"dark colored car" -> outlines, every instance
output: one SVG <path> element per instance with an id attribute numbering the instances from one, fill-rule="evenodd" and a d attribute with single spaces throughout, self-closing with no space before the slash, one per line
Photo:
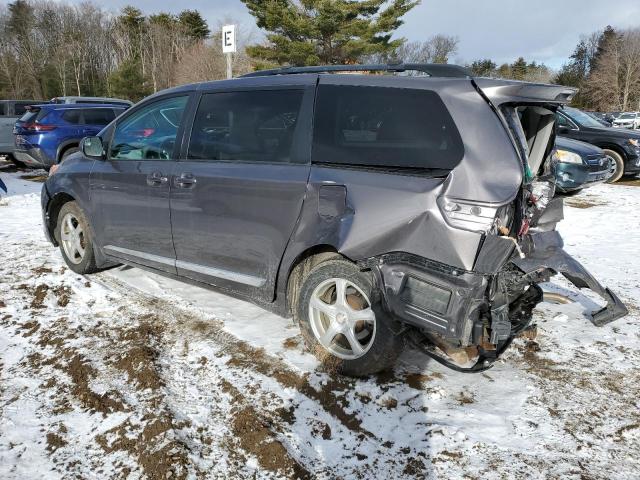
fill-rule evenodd
<path id="1" fill-rule="evenodd" d="M 28 106 L 38 102 L 34 100 L 0 100 L 0 155 L 6 156 L 12 158 L 14 147 L 13 127 L 17 119 L 25 113 L 27 105 Z"/>
<path id="2" fill-rule="evenodd" d="M 607 118 L 605 114 L 598 112 L 583 112 L 586 113 L 596 120 L 600 122 L 603 126 L 608 127 L 612 127 L 612 121 L 607 120 Z"/>
<path id="3" fill-rule="evenodd" d="M 574 108 L 565 107 L 557 111 L 558 135 L 589 143 L 603 149 L 607 155 L 615 162 L 615 170 L 608 182 L 615 182 L 625 175 L 637 175 L 640 171 L 640 133 L 624 129 L 617 129 L 605 127 L 586 113 Z"/>
<path id="4" fill-rule="evenodd" d="M 577 191 L 606 181 L 613 172 L 612 160 L 607 156 L 602 149 L 586 143 L 562 137 L 556 137 L 556 186 L 557 190 L 564 193 Z"/>
<path id="5" fill-rule="evenodd" d="M 451 65 L 397 65 L 307 67 L 258 72 L 244 78 L 182 86 L 161 92 L 137 104 L 94 137 L 83 139 L 82 152 L 53 169 L 41 192 L 45 231 L 73 271 L 83 275 L 122 262 L 240 295 L 297 321 L 310 350 L 345 374 L 364 375 L 390 367 L 407 339 L 446 366 L 465 371 L 484 371 L 532 321 L 532 309 L 543 299 L 539 283 L 560 272 L 579 287 L 592 288 L 608 303 L 591 320 L 598 327 L 626 314 L 625 305 L 563 250 L 555 225 L 562 217 L 562 198 L 553 198 L 555 187 L 552 169 L 555 138 L 555 109 L 570 99 L 575 90 L 555 85 L 543 86 L 510 81 L 472 78 L 465 69 Z M 388 73 L 417 70 L 426 76 L 332 74 L 361 70 Z M 458 363 L 463 352 L 470 362 Z"/>
<path id="6" fill-rule="evenodd" d="M 79 150 L 79 143 L 82 138 L 96 134 L 119 115 L 126 110 L 126 106 L 95 104 L 91 105 L 83 104 L 43 104 L 27 107 L 27 112 L 16 122 L 13 130 L 15 146 L 13 154 L 16 159 L 31 167 L 49 168 L 53 165 L 59 163 Z"/>

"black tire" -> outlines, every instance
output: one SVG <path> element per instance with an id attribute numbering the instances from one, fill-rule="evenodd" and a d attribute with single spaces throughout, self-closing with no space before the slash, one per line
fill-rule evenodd
<path id="1" fill-rule="evenodd" d="M 618 181 L 624 174 L 624 166 L 625 166 L 623 157 L 617 152 L 613 150 L 603 149 L 606 155 L 614 160 L 616 169 L 614 174 L 605 182 L 608 183 L 614 183 Z"/>
<path id="2" fill-rule="evenodd" d="M 74 200 L 63 205 L 59 212 L 55 232 L 55 237 L 59 245 L 60 250 L 67 265 L 74 272 L 80 274 L 89 274 L 99 271 L 96 266 L 92 231 L 89 223 L 84 213 Z M 80 243 L 84 250 L 83 256 L 76 256 L 72 259 L 67 251 L 63 237 L 66 233 L 64 224 L 67 220 L 68 214 L 75 225 L 80 226 L 82 232 L 78 237 Z"/>
<path id="3" fill-rule="evenodd" d="M 563 192 L 560 192 L 561 195 L 567 197 L 572 197 L 577 195 L 581 193 L 583 189 L 581 188 L 577 189 Z"/>
<path id="4" fill-rule="evenodd" d="M 75 153 L 80 151 L 79 147 L 71 147 L 64 151 L 60 159 L 60 163 L 64 162 L 66 158 Z"/>
<path id="5" fill-rule="evenodd" d="M 29 168 L 26 164 L 16 159 L 15 158 L 12 154 L 6 155 L 6 159 L 12 163 L 16 167 L 21 169 L 25 169 Z"/>
<path id="6" fill-rule="evenodd" d="M 303 280 L 293 310 L 295 319 L 299 325 L 307 347 L 322 363 L 327 370 L 353 376 L 366 376 L 392 368 L 403 347 L 403 342 L 399 332 L 399 326 L 383 309 L 381 303 L 381 292 L 375 287 L 371 272 L 363 272 L 355 264 L 343 259 L 333 259 L 320 264 L 313 268 Z M 341 358 L 323 346 L 314 332 L 312 325 L 310 303 L 316 289 L 332 279 L 345 279 L 351 284 L 346 290 L 353 292 L 345 297 L 349 303 L 353 295 L 360 295 L 353 285 L 368 297 L 369 306 L 375 315 L 373 334 L 364 338 L 368 349 L 358 358 L 349 359 Z M 350 348 L 346 337 L 339 333 L 334 337 L 334 345 L 340 349 L 340 342 Z M 365 334 L 363 325 L 370 325 L 363 322 L 353 329 L 357 335 Z M 334 323 L 329 318 L 324 317 L 327 322 Z M 334 291 L 328 294 L 335 295 Z M 361 329 L 358 333 L 357 328 Z"/>

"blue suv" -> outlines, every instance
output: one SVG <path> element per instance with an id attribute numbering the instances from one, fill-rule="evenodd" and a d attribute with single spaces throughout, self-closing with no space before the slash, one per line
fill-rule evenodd
<path id="1" fill-rule="evenodd" d="M 27 112 L 16 122 L 13 130 L 15 143 L 13 155 L 19 161 L 29 166 L 49 169 L 52 165 L 62 162 L 70 155 L 79 150 L 79 143 L 82 138 L 95 135 L 119 115 L 126 110 L 127 106 L 99 104 L 42 104 L 28 107 Z"/>

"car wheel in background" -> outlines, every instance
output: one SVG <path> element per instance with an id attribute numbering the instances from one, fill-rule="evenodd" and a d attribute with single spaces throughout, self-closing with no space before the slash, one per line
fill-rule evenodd
<path id="1" fill-rule="evenodd" d="M 79 147 L 71 147 L 64 151 L 64 152 L 61 157 L 60 162 L 61 164 L 67 158 L 71 155 L 75 153 L 80 151 Z"/>
<path id="2" fill-rule="evenodd" d="M 11 162 L 18 168 L 24 169 L 29 168 L 27 165 L 20 161 L 16 159 L 15 158 L 13 155 L 9 155 L 7 156 L 7 160 L 9 160 Z"/>
<path id="3" fill-rule="evenodd" d="M 56 227 L 55 236 L 59 244 L 62 255 L 66 263 L 71 270 L 77 273 L 82 274 L 94 273 L 98 270 L 96 266 L 91 230 L 85 215 L 74 200 L 63 205 L 59 213 Z"/>
<path id="4" fill-rule="evenodd" d="M 303 281 L 293 309 L 307 346 L 326 368 L 348 375 L 363 376 L 379 372 L 392 367 L 403 346 L 402 339 L 393 329 L 394 322 L 381 308 L 381 294 L 375 286 L 371 272 L 364 272 L 354 264 L 343 259 L 325 261 L 312 269 Z"/>
<path id="5" fill-rule="evenodd" d="M 619 180 L 623 176 L 624 172 L 624 160 L 620 154 L 613 150 L 604 149 L 605 155 L 612 160 L 615 165 L 615 170 L 610 177 L 605 181 L 608 183 L 613 183 Z"/>

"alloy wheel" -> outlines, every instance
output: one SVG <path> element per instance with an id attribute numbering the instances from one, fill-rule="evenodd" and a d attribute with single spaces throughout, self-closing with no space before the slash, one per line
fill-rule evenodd
<path id="1" fill-rule="evenodd" d="M 367 295 L 355 284 L 343 278 L 331 278 L 320 283 L 313 291 L 309 306 L 309 317 L 312 330 L 318 342 L 333 355 L 346 360 L 354 360 L 366 354 L 373 344 L 376 332 L 376 318 Z"/>
<path id="2" fill-rule="evenodd" d="M 60 233 L 62 246 L 67 257 L 73 264 L 80 264 L 84 258 L 86 249 L 85 233 L 78 219 L 73 214 L 69 213 L 63 217 Z"/>

